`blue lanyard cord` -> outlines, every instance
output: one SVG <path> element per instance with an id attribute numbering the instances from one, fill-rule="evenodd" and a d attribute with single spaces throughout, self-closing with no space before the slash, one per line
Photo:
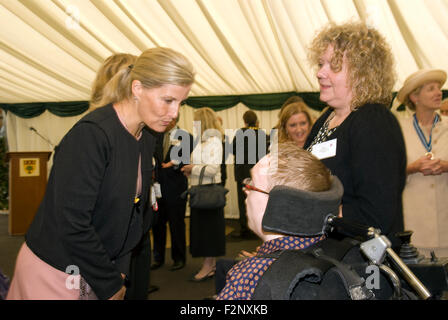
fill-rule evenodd
<path id="1" fill-rule="evenodd" d="M 429 140 L 427 143 L 426 138 L 421 128 L 418 123 L 415 112 L 413 116 L 414 117 L 413 124 L 416 131 L 420 139 L 420 140 L 427 151 L 427 152 L 431 152 L 432 148 L 432 131 L 434 128 L 436 124 L 440 119 L 439 115 L 436 113 L 430 133 Z"/>

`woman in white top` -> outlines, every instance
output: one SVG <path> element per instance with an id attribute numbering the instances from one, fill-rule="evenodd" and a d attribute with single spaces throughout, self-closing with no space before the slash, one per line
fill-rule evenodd
<path id="1" fill-rule="evenodd" d="M 205 169 L 202 184 L 221 183 L 221 165 L 223 150 L 222 143 L 223 131 L 216 114 L 212 109 L 206 107 L 196 110 L 194 114 L 195 128 L 194 136 L 196 144 L 197 137 L 201 137 L 201 141 L 195 147 L 192 153 L 192 163 L 181 168 L 184 174 L 190 178 L 190 185 L 194 186 L 199 184 L 199 178 L 201 170 L 205 165 Z M 190 252 L 193 257 L 205 257 L 200 271 L 189 280 L 197 282 L 206 280 L 214 276 L 216 265 L 216 257 L 225 255 L 225 229 L 224 208 L 208 210 L 196 209 L 190 207 Z"/>
<path id="2" fill-rule="evenodd" d="M 448 252 L 448 205 L 448 118 L 441 115 L 437 112 L 441 105 L 442 95 L 441 88 L 446 81 L 447 75 L 444 70 L 421 70 L 409 76 L 397 96 L 399 101 L 403 103 L 414 113 L 411 117 L 399 119 L 405 140 L 407 152 L 407 180 L 403 195 L 403 204 L 405 228 L 414 231 L 412 242 L 423 253 L 428 254 L 430 250 L 435 250 L 438 255 L 446 256 Z"/>

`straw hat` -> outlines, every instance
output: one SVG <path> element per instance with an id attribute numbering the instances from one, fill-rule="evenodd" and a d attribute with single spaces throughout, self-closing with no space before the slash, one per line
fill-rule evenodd
<path id="1" fill-rule="evenodd" d="M 401 103 L 404 103 L 407 97 L 412 91 L 426 83 L 430 81 L 439 81 L 442 87 L 447 78 L 447 74 L 445 71 L 438 69 L 423 69 L 414 73 L 408 77 L 405 81 L 403 86 L 398 93 L 397 98 Z"/>

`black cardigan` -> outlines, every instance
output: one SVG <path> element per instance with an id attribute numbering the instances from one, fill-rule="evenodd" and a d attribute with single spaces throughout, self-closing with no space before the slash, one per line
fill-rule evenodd
<path id="1" fill-rule="evenodd" d="M 245 127 L 237 130 L 232 142 L 231 149 L 234 156 L 234 177 L 236 182 L 241 182 L 246 178 L 251 178 L 250 171 L 255 164 L 263 157 L 267 154 L 269 143 L 266 133 L 260 129 L 251 129 L 254 134 L 248 134 L 247 132 L 250 128 Z"/>
<path id="2" fill-rule="evenodd" d="M 147 205 L 151 181 L 152 157 L 154 146 L 154 138 L 144 129 L 141 138 L 138 142 L 121 124 L 111 104 L 92 112 L 79 121 L 63 138 L 54 157 L 54 161 L 44 198 L 26 235 L 26 242 L 30 249 L 41 259 L 55 268 L 65 272 L 70 264 L 78 267 L 82 276 L 100 299 L 109 298 L 121 288 L 123 281 L 117 266 L 113 261 L 127 253 L 120 252 L 124 245 L 133 212 L 137 177 L 139 152 L 141 154 L 142 182 L 142 194 L 140 206 L 141 216 L 138 220 L 142 234 L 148 231 L 152 218 L 152 211 Z"/>
<path id="3" fill-rule="evenodd" d="M 377 104 L 366 104 L 350 114 L 338 128 L 326 140 L 337 139 L 337 145 L 336 156 L 321 161 L 340 179 L 344 187 L 343 203 L 343 217 L 362 224 L 379 228 L 392 242 L 394 246 L 398 244 L 394 234 L 403 229 L 402 193 L 406 179 L 406 155 L 404 141 L 400 127 L 395 117 L 385 106 Z M 307 140 L 304 149 L 309 146 L 332 111 L 330 107 L 315 123 Z"/>

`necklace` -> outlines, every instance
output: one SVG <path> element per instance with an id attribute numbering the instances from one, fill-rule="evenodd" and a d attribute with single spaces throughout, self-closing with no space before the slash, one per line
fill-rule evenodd
<path id="1" fill-rule="evenodd" d="M 429 136 L 429 141 L 427 141 L 425 136 L 419 124 L 415 113 L 414 112 L 413 119 L 413 124 L 419 138 L 422 144 L 423 145 L 427 152 L 424 154 L 427 156 L 431 156 L 431 160 L 433 159 L 432 146 L 432 131 L 434 128 L 436 124 L 440 119 L 439 115 L 436 112 L 431 128 Z"/>
<path id="2" fill-rule="evenodd" d="M 142 130 L 144 126 L 142 123 L 138 124 L 135 134 L 132 131 L 127 124 L 124 116 L 123 115 L 122 108 L 116 106 L 115 109 L 118 117 L 120 121 L 129 133 L 137 139 L 139 139 Z"/>

